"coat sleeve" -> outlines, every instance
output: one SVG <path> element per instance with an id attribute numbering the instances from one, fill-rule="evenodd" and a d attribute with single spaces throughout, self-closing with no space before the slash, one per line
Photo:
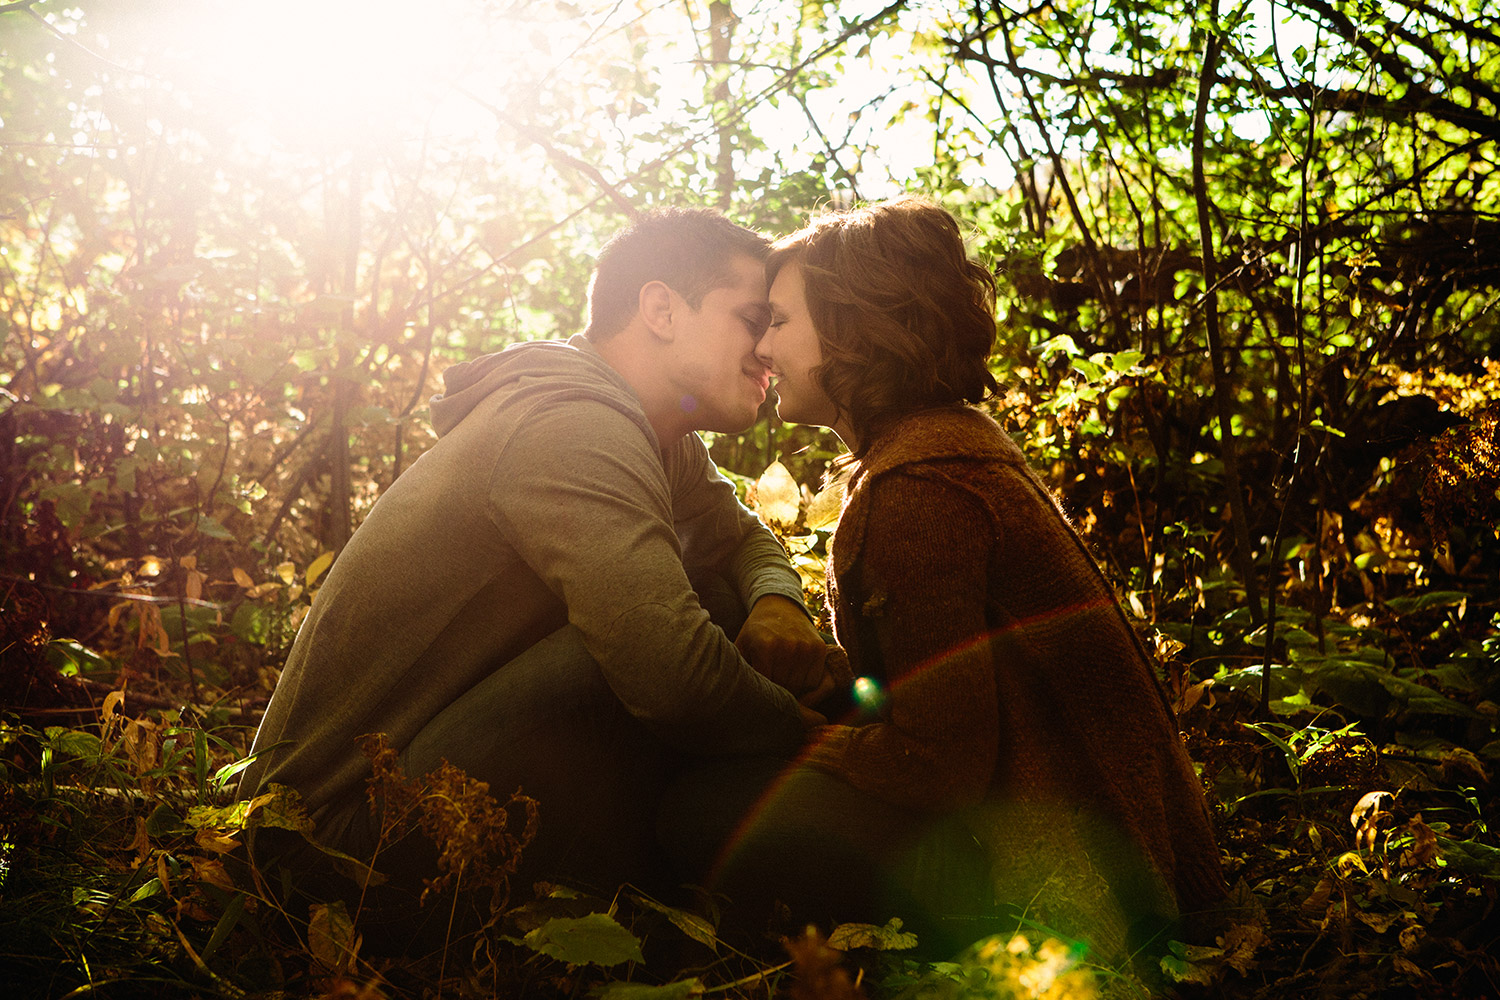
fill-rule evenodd
<path id="1" fill-rule="evenodd" d="M 986 615 L 989 558 L 996 542 L 994 524 L 979 503 L 958 486 L 912 473 L 892 473 L 871 483 L 853 611 L 868 627 L 863 634 L 876 639 L 889 686 L 882 721 L 858 727 L 831 726 L 815 731 L 804 758 L 810 765 L 833 773 L 859 788 L 899 806 L 929 810 L 949 809 L 979 800 L 990 784 L 999 750 L 996 679 Z M 843 593 L 851 582 L 839 581 Z"/>
<path id="2" fill-rule="evenodd" d="M 704 753 L 754 752 L 795 746 L 802 728 L 794 697 L 753 671 L 700 605 L 689 583 L 673 523 L 669 484 L 655 447 L 632 420 L 602 402 L 573 401 L 565 405 L 541 406 L 522 422 L 489 472 L 490 515 L 509 543 L 563 603 L 611 687 L 629 711 L 676 744 Z"/>
<path id="3" fill-rule="evenodd" d="M 793 568 L 782 545 L 757 517 L 739 502 L 733 485 L 717 470 L 703 442 L 695 435 L 687 435 L 679 443 L 668 465 L 676 527 L 683 546 L 684 560 L 690 575 L 709 569 L 721 573 L 735 586 L 747 611 L 762 597 L 775 594 L 796 602 L 806 612 L 800 574 Z"/>

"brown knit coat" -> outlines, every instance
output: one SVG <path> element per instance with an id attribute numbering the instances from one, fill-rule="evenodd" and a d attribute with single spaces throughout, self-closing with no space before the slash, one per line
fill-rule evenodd
<path id="1" fill-rule="evenodd" d="M 872 445 L 855 470 L 832 546 L 828 592 L 838 640 L 848 651 L 856 673 L 881 679 L 889 694 L 881 722 L 857 727 L 832 726 L 820 731 L 805 760 L 891 803 L 932 812 L 961 812 L 989 854 L 996 899 L 1025 905 L 1055 926 L 1089 937 L 1101 952 L 1119 951 L 1128 925 L 1144 916 L 1170 918 L 1209 906 L 1226 893 L 1204 796 L 1148 656 L 1080 539 L 1009 437 L 989 417 L 968 408 L 943 408 L 909 415 Z"/>

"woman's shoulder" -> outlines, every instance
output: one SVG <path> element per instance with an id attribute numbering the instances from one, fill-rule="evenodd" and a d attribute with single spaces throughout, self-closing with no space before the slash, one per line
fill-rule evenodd
<path id="1" fill-rule="evenodd" d="M 1024 457 L 1009 435 L 988 415 L 969 407 L 949 406 L 917 411 L 902 417 L 875 440 L 859 464 L 858 474 L 862 477 L 870 477 L 904 467 L 926 463 L 968 459 L 1025 467 Z"/>

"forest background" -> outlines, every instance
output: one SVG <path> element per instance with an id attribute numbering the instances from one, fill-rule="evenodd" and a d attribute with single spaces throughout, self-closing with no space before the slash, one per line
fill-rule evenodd
<path id="1" fill-rule="evenodd" d="M 1243 996 L 1497 995 L 1496 701 L 1500 699 L 1500 175 L 1500 15 L 1487 0 L 818 3 L 814 0 L 304 1 L 0 2 L 0 969 L 13 995 L 558 995 L 1045 996 L 1163 992 Z M 790 941 L 791 960 L 734 950 L 707 918 L 624 890 L 608 900 L 514 886 L 489 935 L 400 966 L 361 953 L 358 915 L 330 907 L 290 921 L 257 881 L 225 868 L 247 821 L 297 825 L 287 802 L 229 803 L 255 721 L 320 577 L 378 494 L 434 440 L 422 410 L 447 364 L 517 342 L 580 330 L 592 253 L 628 216 L 656 204 L 712 205 L 772 234 L 796 228 L 817 210 L 907 191 L 935 197 L 958 215 L 1002 282 L 996 413 L 1048 479 L 1161 658 L 1162 674 L 1212 802 L 1240 915 L 1213 946 L 1179 944 L 1130 968 L 1103 968 L 1033 925 L 941 962 L 919 957 L 895 925 Z M 836 441 L 767 414 L 751 431 L 712 440 L 714 456 L 787 543 L 817 601 L 830 518 L 813 499 Z M 701 961 L 644 960 L 696 941 Z"/>

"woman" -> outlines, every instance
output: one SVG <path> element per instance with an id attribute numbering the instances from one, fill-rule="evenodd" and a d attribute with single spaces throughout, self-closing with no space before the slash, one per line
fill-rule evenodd
<path id="1" fill-rule="evenodd" d="M 1151 662 L 1082 542 L 1008 436 L 987 416 L 971 408 L 997 387 L 987 365 L 995 333 L 993 277 L 967 258 L 958 226 L 943 208 L 906 198 L 824 217 L 777 243 L 770 260 L 772 323 L 756 351 L 774 372 L 782 419 L 830 426 L 850 449 L 846 502 L 830 548 L 829 597 L 836 635 L 857 674 L 876 679 L 886 694 L 878 720 L 817 728 L 799 761 L 758 797 L 712 875 L 730 895 L 775 896 L 802 905 L 805 918 L 884 920 L 893 915 L 939 929 L 943 918 L 1021 911 L 1046 926 L 1089 939 L 1097 952 L 1119 956 L 1181 915 L 1211 907 L 1225 892 L 1207 807 Z M 709 796 L 754 786 L 754 767 L 727 765 L 711 778 L 681 785 L 674 809 L 699 808 Z"/>

